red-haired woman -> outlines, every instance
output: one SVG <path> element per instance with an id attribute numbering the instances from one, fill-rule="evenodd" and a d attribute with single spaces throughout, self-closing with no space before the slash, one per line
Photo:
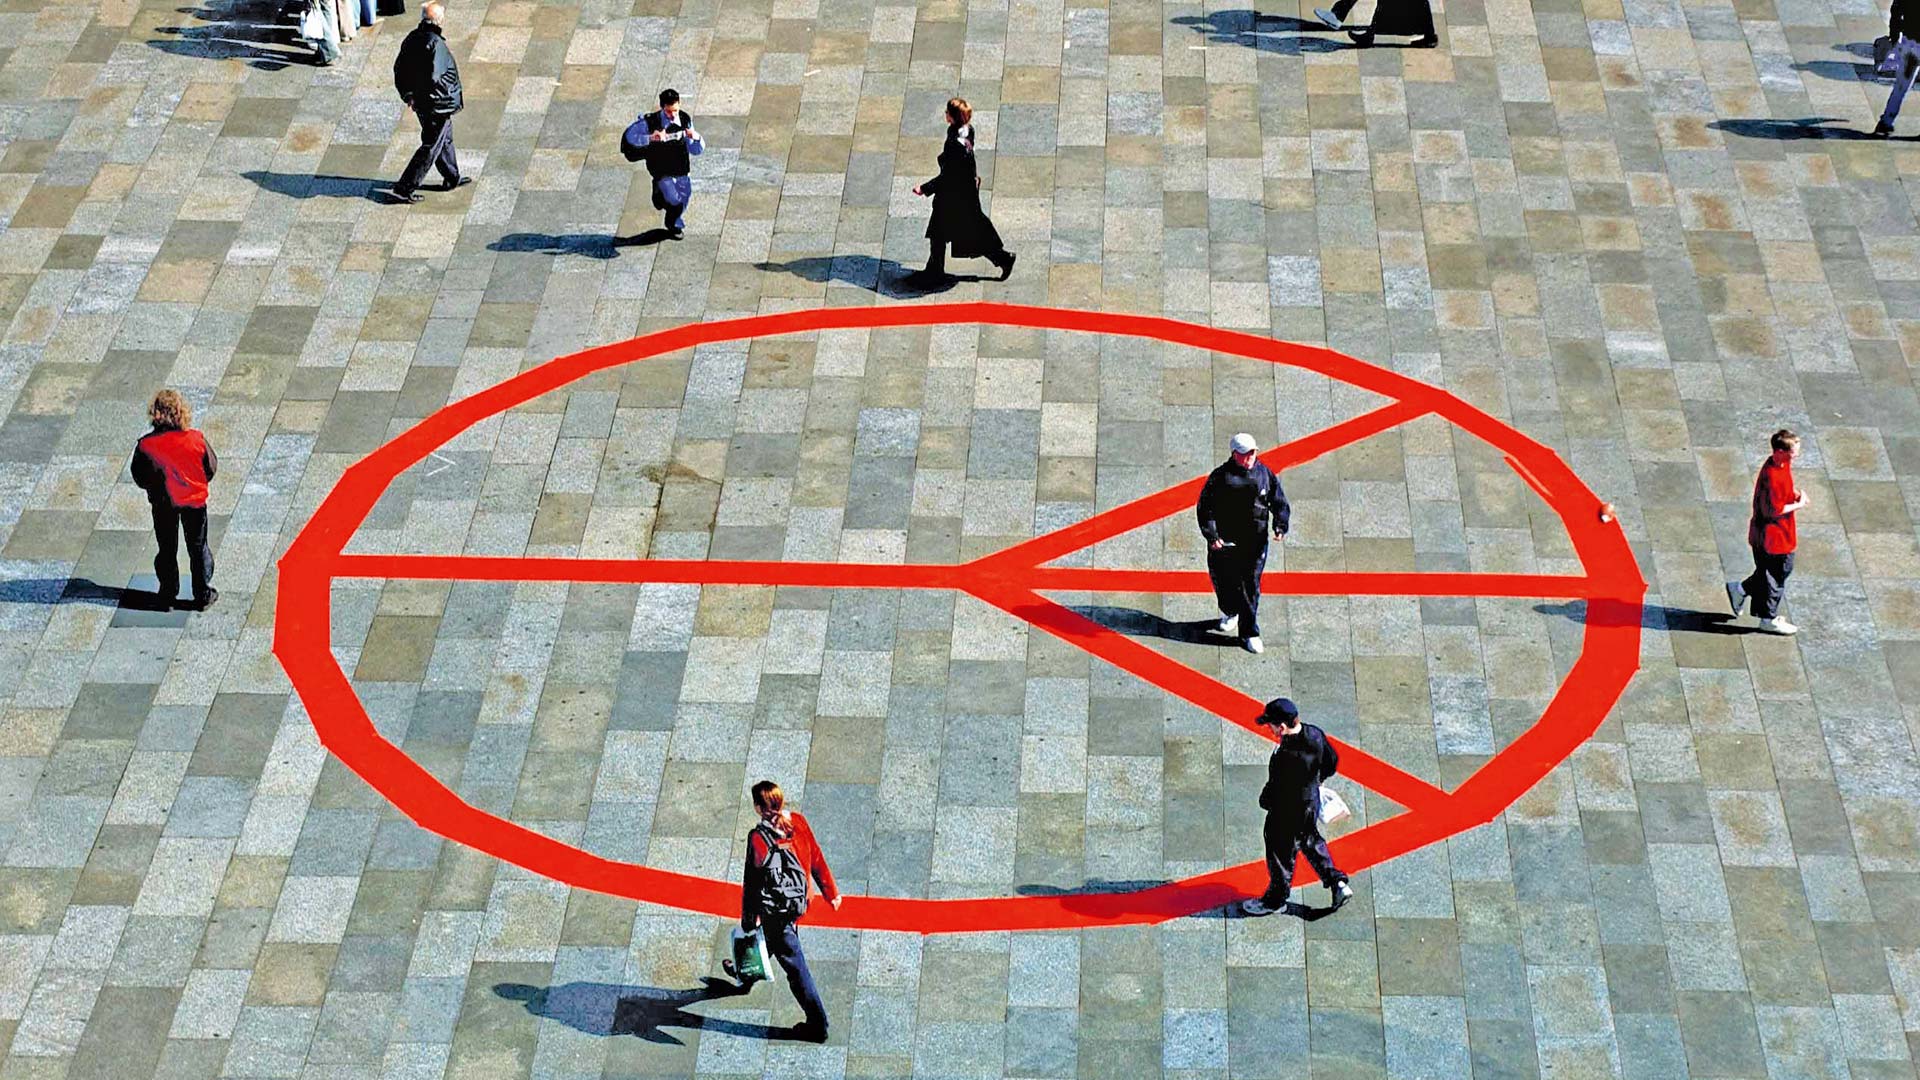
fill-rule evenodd
<path id="1" fill-rule="evenodd" d="M 1001 270 L 1000 280 L 1009 278 L 1017 257 L 1006 249 L 994 225 L 981 208 L 970 104 L 959 96 L 948 101 L 944 112 L 948 125 L 945 142 L 938 159 L 939 175 L 913 188 L 914 194 L 933 197 L 932 214 L 925 234 L 929 241 L 929 264 L 913 277 L 926 284 L 945 280 L 945 252 L 950 242 L 955 258 L 985 257 Z"/>
<path id="2" fill-rule="evenodd" d="M 797 1038 L 822 1043 L 828 1039 L 828 1018 L 801 948 L 796 924 L 808 907 L 811 878 L 831 907 L 839 910 L 842 900 L 828 865 L 804 816 L 785 807 L 783 790 L 777 783 L 766 779 L 753 785 L 752 796 L 759 821 L 750 833 L 743 877 L 741 930 L 751 932 L 758 926 L 764 929 L 767 950 L 787 974 L 789 987 L 806 1018 L 793 1032 Z"/>

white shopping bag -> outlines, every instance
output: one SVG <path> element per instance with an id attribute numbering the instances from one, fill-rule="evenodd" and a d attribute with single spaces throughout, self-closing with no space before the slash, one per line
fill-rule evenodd
<path id="1" fill-rule="evenodd" d="M 1319 816 L 1319 821 L 1322 826 L 1335 824 L 1351 816 L 1351 810 L 1337 792 L 1329 788 L 1322 787 L 1320 792 L 1321 798 Z"/>
<path id="2" fill-rule="evenodd" d="M 319 41 L 326 39 L 327 22 L 320 8 L 320 2 L 331 2 L 331 0 L 316 0 L 316 2 L 310 3 L 301 16 L 299 27 L 299 34 L 304 40 Z"/>

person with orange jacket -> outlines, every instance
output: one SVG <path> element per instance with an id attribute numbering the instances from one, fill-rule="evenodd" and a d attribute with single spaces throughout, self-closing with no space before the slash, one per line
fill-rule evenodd
<path id="1" fill-rule="evenodd" d="M 1744 604 L 1750 600 L 1752 614 L 1760 619 L 1760 630 L 1790 636 L 1799 628 L 1778 615 L 1787 580 L 1792 572 L 1797 539 L 1795 512 L 1808 504 L 1808 496 L 1795 488 L 1790 466 L 1800 447 L 1801 438 L 1789 429 L 1782 429 L 1771 435 L 1771 454 L 1763 463 L 1755 483 L 1748 536 L 1756 569 L 1745 581 L 1728 582 L 1726 588 L 1734 616 L 1739 615 Z"/>
<path id="2" fill-rule="evenodd" d="M 176 604 L 180 585 L 177 556 L 179 535 L 185 534 L 193 591 L 191 603 L 178 606 L 202 611 L 217 601 L 219 593 L 209 583 L 215 564 L 208 544 L 207 489 L 218 469 L 218 458 L 202 432 L 192 428 L 192 408 L 175 389 L 158 391 L 148 411 L 152 430 L 138 441 L 130 465 L 133 481 L 148 494 L 158 550 L 154 563 L 159 595 L 164 603 Z"/>

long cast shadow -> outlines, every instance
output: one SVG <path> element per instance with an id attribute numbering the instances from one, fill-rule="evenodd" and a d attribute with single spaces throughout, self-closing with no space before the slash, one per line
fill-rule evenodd
<path id="1" fill-rule="evenodd" d="M 1839 117 L 1812 117 L 1793 120 L 1758 118 L 1724 119 L 1711 122 L 1708 126 L 1717 130 L 1747 138 L 1789 141 L 1800 140 L 1867 140 L 1872 138 L 1870 132 L 1853 127 L 1834 127 L 1825 125 L 1844 123 Z"/>
<path id="2" fill-rule="evenodd" d="M 1109 606 L 1069 606 L 1072 610 L 1107 628 L 1132 637 L 1147 636 L 1188 643 L 1225 647 L 1239 647 L 1239 641 L 1236 637 L 1215 632 L 1217 623 L 1211 619 L 1192 622 L 1175 622 L 1150 613 L 1128 608 Z"/>
<path id="3" fill-rule="evenodd" d="M 498 997 L 521 1002 L 529 1013 L 542 1018 L 554 1020 L 586 1034 L 598 1036 L 634 1036 L 657 1044 L 684 1045 L 682 1040 L 661 1029 L 669 1027 L 714 1032 L 750 1038 L 769 1039 L 786 1035 L 787 1029 L 699 1015 L 685 1010 L 688 1005 L 745 994 L 747 990 L 729 981 L 706 976 L 698 989 L 676 990 L 579 981 L 545 987 L 514 983 L 497 983 L 492 989 Z"/>
<path id="4" fill-rule="evenodd" d="M 1205 36 L 1209 44 L 1232 45 L 1285 55 L 1334 52 L 1360 47 L 1341 37 L 1309 35 L 1333 33 L 1322 24 L 1290 16 L 1264 14 L 1248 9 L 1215 11 L 1204 15 L 1176 16 L 1171 23 L 1197 31 Z"/>
<path id="5" fill-rule="evenodd" d="M 1759 633 L 1758 628 L 1737 623 L 1732 615 L 1715 612 L 1704 612 L 1645 603 L 1641 608 L 1640 627 L 1646 629 L 1726 635 L 1741 635 Z M 1591 621 L 1594 625 L 1617 626 L 1629 624 L 1615 605 L 1603 605 L 1590 615 L 1585 601 L 1570 601 L 1557 604 L 1543 603 L 1533 609 L 1542 614 L 1559 615 L 1584 625 Z"/>
<path id="6" fill-rule="evenodd" d="M 1074 898 L 1121 893 L 1138 893 L 1169 884 L 1170 879 L 1130 880 L 1090 879 L 1080 886 L 1064 887 L 1042 884 L 1024 884 L 1014 887 L 1017 895 L 1061 898 L 1062 906 L 1071 911 L 1077 910 Z M 1235 919 L 1245 917 L 1238 906 L 1238 895 L 1223 890 L 1216 906 L 1195 913 L 1190 917 L 1214 919 Z"/>
<path id="7" fill-rule="evenodd" d="M 319 66 L 319 60 L 313 50 L 300 42 L 293 27 L 273 22 L 250 22 L 237 18 L 231 7 L 252 6 L 277 16 L 280 5 L 269 0 L 265 4 L 213 6 L 175 9 L 178 13 L 199 19 L 207 25 L 155 27 L 155 32 L 165 36 L 147 41 L 149 47 L 174 55 L 213 60 L 240 59 L 259 70 L 273 71 L 297 64 Z"/>
<path id="8" fill-rule="evenodd" d="M 149 611 L 168 611 L 171 606 L 155 592 L 103 585 L 84 578 L 23 578 L 0 581 L 0 602 L 50 605 L 81 604 Z"/>
<path id="9" fill-rule="evenodd" d="M 510 233 L 487 245 L 488 249 L 497 252 L 580 256 L 598 259 L 617 259 L 623 246 L 648 246 L 662 242 L 670 235 L 665 229 L 654 228 L 632 237 L 621 237 L 608 234 L 573 233 L 569 234 Z"/>
<path id="10" fill-rule="evenodd" d="M 870 290 L 884 296 L 906 298 L 936 294 L 950 290 L 955 284 L 965 281 L 976 282 L 990 279 L 975 275 L 951 275 L 943 281 L 925 282 L 914 278 L 911 271 L 896 261 L 866 255 L 807 256 L 783 263 L 761 262 L 755 266 L 762 271 L 786 273 L 814 283 L 849 285 Z"/>
<path id="11" fill-rule="evenodd" d="M 382 201 L 375 189 L 390 187 L 390 182 L 361 177 L 274 172 L 263 170 L 251 170 L 240 173 L 243 177 L 269 192 L 297 199 L 328 198 L 361 199 L 372 201 Z"/>

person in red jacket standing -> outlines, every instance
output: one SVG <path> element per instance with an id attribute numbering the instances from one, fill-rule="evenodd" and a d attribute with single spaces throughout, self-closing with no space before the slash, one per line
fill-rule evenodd
<path id="1" fill-rule="evenodd" d="M 1762 465 L 1754 489 L 1748 535 L 1755 566 L 1753 574 L 1743 581 L 1729 582 L 1726 587 L 1733 613 L 1738 616 L 1744 603 L 1750 599 L 1752 613 L 1760 619 L 1761 630 L 1791 636 L 1798 628 L 1778 615 L 1788 577 L 1792 573 L 1797 537 L 1795 512 L 1809 504 L 1806 494 L 1795 488 L 1790 466 L 1799 449 L 1801 438 L 1789 429 L 1781 429 L 1771 436 L 1771 454 Z"/>
<path id="2" fill-rule="evenodd" d="M 218 459 L 202 432 L 191 428 L 192 408 L 176 390 L 162 389 L 148 408 L 152 430 L 138 441 L 131 462 L 132 478 L 148 494 L 158 549 L 154 564 L 160 598 L 167 603 L 176 603 L 180 585 L 177 557 L 179 535 L 185 534 L 193 591 L 191 610 L 204 610 L 217 601 L 218 593 L 209 583 L 214 566 L 208 543 L 207 501 L 209 483 L 217 472 Z"/>
<path id="3" fill-rule="evenodd" d="M 743 877 L 741 930 L 751 932 L 757 925 L 764 926 L 767 950 L 786 972 L 790 988 L 806 1019 L 794 1031 L 796 1038 L 825 1043 L 828 1035 L 828 1017 L 802 952 L 796 924 L 806 910 L 811 880 L 817 883 L 830 906 L 838 910 L 843 902 L 826 861 L 804 816 L 785 807 L 783 790 L 777 783 L 765 779 L 752 787 L 752 798 L 760 820 L 750 833 Z"/>

